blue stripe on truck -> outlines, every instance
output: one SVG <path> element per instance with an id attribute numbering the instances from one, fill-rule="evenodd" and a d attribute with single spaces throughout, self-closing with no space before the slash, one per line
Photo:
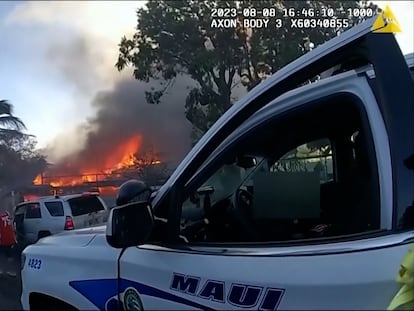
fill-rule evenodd
<path id="1" fill-rule="evenodd" d="M 69 282 L 69 285 L 81 294 L 97 307 L 99 310 L 106 311 L 117 310 L 117 279 L 97 279 L 95 280 L 82 280 Z M 192 307 L 204 310 L 214 310 L 209 307 L 181 297 L 148 285 L 141 283 L 125 279 L 120 279 L 120 292 L 124 292 L 128 288 L 135 288 L 140 295 L 145 295 L 162 299 L 186 305 Z"/>

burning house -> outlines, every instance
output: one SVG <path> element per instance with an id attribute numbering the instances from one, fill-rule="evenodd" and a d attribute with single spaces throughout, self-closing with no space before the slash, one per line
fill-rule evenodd
<path id="1" fill-rule="evenodd" d="M 38 196 L 49 195 L 55 192 L 62 193 L 73 193 L 93 190 L 97 190 L 104 196 L 114 196 L 119 185 L 126 180 L 133 178 L 142 179 L 152 186 L 160 185 L 174 168 L 182 159 L 191 147 L 191 124 L 185 119 L 185 109 L 183 104 L 186 94 L 184 85 L 189 81 L 178 81 L 176 87 L 178 91 L 172 92 L 168 96 L 168 101 L 161 105 L 150 105 L 146 102 L 145 93 L 149 86 L 143 83 L 138 83 L 132 79 L 122 79 L 116 83 L 112 89 L 105 91 L 98 92 L 92 101 L 91 105 L 97 113 L 83 122 L 72 132 L 69 128 L 63 136 L 57 136 L 47 149 L 48 161 L 53 162 L 46 170 L 35 178 L 30 186 L 18 191 L 23 193 L 25 200 Z"/>
<path id="2" fill-rule="evenodd" d="M 54 193 L 63 194 L 77 193 L 87 191 L 95 191 L 100 193 L 104 197 L 114 197 L 120 184 L 129 179 L 134 178 L 145 179 L 144 173 L 150 170 L 161 173 L 163 162 L 158 158 L 154 152 L 141 152 L 142 140 L 140 135 L 134 135 L 130 137 L 114 146 L 108 153 L 103 152 L 93 153 L 92 151 L 82 152 L 76 155 L 68 156 L 60 162 L 54 165 L 50 165 L 47 171 L 41 173 L 33 180 L 33 184 L 23 190 L 24 199 L 29 200 L 39 196 L 49 195 Z M 150 181 L 150 186 L 156 186 Z M 164 177 L 160 175 L 156 177 Z"/>

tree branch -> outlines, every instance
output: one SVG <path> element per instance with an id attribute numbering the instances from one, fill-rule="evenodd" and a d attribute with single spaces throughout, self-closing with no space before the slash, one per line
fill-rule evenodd
<path id="1" fill-rule="evenodd" d="M 219 78 L 220 78 L 220 74 L 219 77 L 216 76 L 214 72 L 214 69 L 210 69 L 209 72 L 209 73 L 213 79 L 215 83 L 217 86 L 218 90 L 222 89 L 221 88 L 221 82 Z"/>
<path id="2" fill-rule="evenodd" d="M 203 80 L 202 74 L 200 72 L 196 71 L 195 71 L 193 75 L 197 82 L 200 84 L 201 88 L 205 89 L 210 92 L 216 95 L 217 96 L 219 96 L 215 90 L 211 87 L 206 84 Z"/>
<path id="3" fill-rule="evenodd" d="M 236 72 L 236 71 L 235 67 L 231 67 L 233 68 L 229 71 L 229 77 L 227 82 L 226 83 L 228 88 L 231 89 L 232 87 L 233 79 Z"/>

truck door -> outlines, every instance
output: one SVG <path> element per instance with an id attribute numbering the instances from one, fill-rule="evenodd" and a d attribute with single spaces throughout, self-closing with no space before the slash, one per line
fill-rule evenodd
<path id="1" fill-rule="evenodd" d="M 174 237 L 180 233 L 187 242 L 171 244 L 167 241 L 128 248 L 122 253 L 114 294 L 98 305 L 118 306 L 118 298 L 127 309 L 302 309 L 384 309 L 396 291 L 395 275 L 412 239 L 412 232 L 392 233 L 398 219 L 393 219 L 393 209 L 402 210 L 413 200 L 413 180 L 403 163 L 413 152 L 412 121 L 412 87 L 407 68 L 393 34 L 371 32 L 377 15 L 291 63 L 251 91 L 220 118 L 180 164 L 153 201 L 155 213 L 168 218 L 169 232 Z M 332 79 L 331 83 L 317 82 L 320 88 L 309 85 L 305 89 L 295 89 L 322 72 L 337 66 L 343 71 L 354 69 L 371 63 L 377 77 L 375 86 L 379 92 L 375 99 L 363 73 L 357 76 L 349 71 Z M 222 174 L 227 164 L 240 171 L 241 184 L 210 185 L 212 176 Z M 326 168 L 326 175 L 332 178 L 321 183 L 321 165 L 315 166 L 314 152 L 327 152 L 332 147 L 332 173 Z M 263 171 L 246 165 L 244 159 L 262 156 L 271 169 Z M 186 230 L 198 219 L 190 218 L 190 214 L 200 217 L 198 230 Z M 253 169 L 252 176 L 242 170 Z M 306 153 L 306 161 L 297 155 Z M 310 174 L 311 166 L 319 169 Z M 161 207 L 169 205 L 168 213 Z M 321 140 L 330 144 L 317 145 Z M 401 123 L 406 129 L 402 136 Z M 292 171 L 293 167 L 304 171 Z M 268 104 L 276 98 L 277 103 Z"/>
<path id="2" fill-rule="evenodd" d="M 62 200 L 58 200 L 54 201 L 50 201 L 44 202 L 45 207 L 47 211 L 48 215 L 45 215 L 47 220 L 47 224 L 40 230 L 49 231 L 51 235 L 60 232 L 64 229 L 64 209 Z"/>
<path id="3" fill-rule="evenodd" d="M 20 243 L 25 243 L 25 239 L 26 239 L 25 235 L 24 220 L 26 205 L 20 205 L 18 206 L 17 206 L 15 211 L 14 214 L 14 224 L 16 232 L 16 238 L 19 244 Z"/>
<path id="4" fill-rule="evenodd" d="M 36 202 L 37 203 L 29 203 L 26 205 L 24 225 L 26 238 L 28 243 L 32 243 L 36 242 L 38 238 L 38 234 L 42 218 L 42 214 L 40 206 L 40 203 Z"/>
<path id="5" fill-rule="evenodd" d="M 390 148 L 383 119 L 375 98 L 365 77 L 348 73 L 297 89 L 277 99 L 249 119 L 226 139 L 181 189 L 176 189 L 183 197 L 177 204 L 181 212 L 180 232 L 182 243 L 146 245 L 126 249 L 121 258 L 120 269 L 119 297 L 125 308 L 150 309 L 195 309 L 214 310 L 245 309 L 276 310 L 321 309 L 385 309 L 396 291 L 395 275 L 413 237 L 413 232 L 397 235 L 392 234 L 392 193 Z"/>

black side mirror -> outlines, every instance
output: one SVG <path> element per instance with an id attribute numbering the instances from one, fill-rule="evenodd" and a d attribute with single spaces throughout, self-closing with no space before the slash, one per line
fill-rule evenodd
<path id="1" fill-rule="evenodd" d="M 238 157 L 236 162 L 237 166 L 242 167 L 240 168 L 248 169 L 253 167 L 256 166 L 257 162 L 255 157 L 251 156 L 242 156 Z"/>
<path id="2" fill-rule="evenodd" d="M 106 231 L 106 237 L 108 244 L 115 248 L 125 248 L 144 244 L 148 239 L 152 231 L 154 224 L 154 218 L 151 206 L 148 202 L 135 202 L 117 207 L 110 210 Z"/>

